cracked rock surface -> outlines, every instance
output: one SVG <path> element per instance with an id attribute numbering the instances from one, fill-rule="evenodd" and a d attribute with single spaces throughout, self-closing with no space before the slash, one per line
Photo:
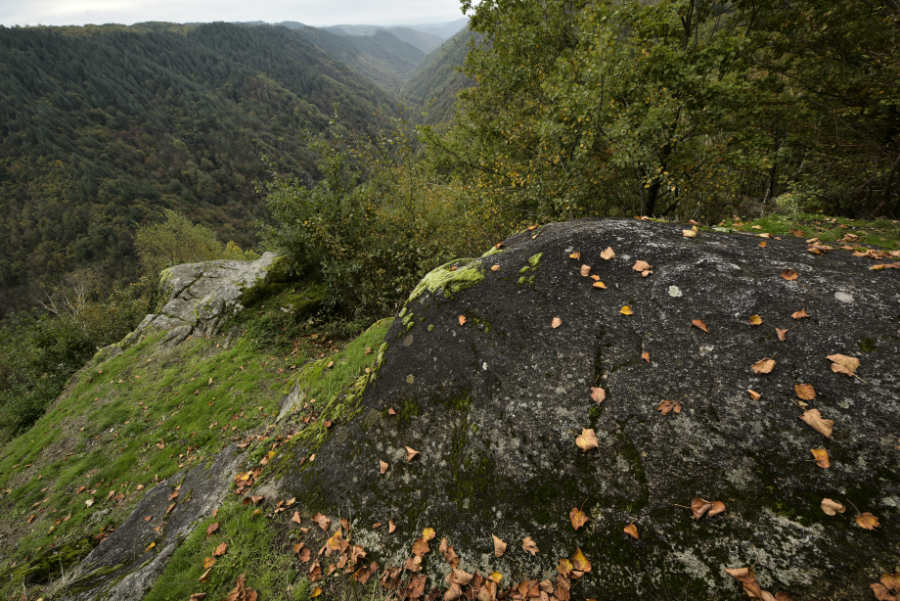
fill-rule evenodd
<path id="1" fill-rule="evenodd" d="M 558 561 L 581 549 L 594 566 L 573 588 L 573 599 L 741 599 L 741 585 L 724 570 L 751 565 L 763 590 L 788 593 L 797 601 L 870 598 L 869 584 L 900 566 L 900 278 L 844 251 L 812 256 L 801 239 L 769 240 L 764 249 L 754 236 L 701 231 L 695 239 L 682 237 L 681 226 L 635 221 L 588 221 L 550 225 L 509 238 L 500 253 L 480 258 L 485 280 L 454 294 L 428 290 L 409 302 L 388 333 L 384 364 L 364 394 L 362 411 L 352 422 L 337 425 L 312 463 L 287 474 L 285 494 L 311 499 L 309 509 L 353 516 L 355 533 L 383 557 L 385 564 L 401 565 L 409 556 L 409 544 L 426 525 L 449 539 L 462 559 L 461 568 L 488 574 L 497 569 L 512 580 L 553 577 Z M 688 507 L 694 497 L 725 502 L 725 513 L 694 519 Z M 838 352 L 861 360 L 856 377 L 832 372 L 827 356 Z M 813 407 L 835 424 L 828 439 L 799 418 Z M 586 427 L 595 430 L 600 448 L 580 451 L 575 439 Z M 846 505 L 846 513 L 828 517 L 819 507 L 825 496 Z M 856 525 L 857 512 L 872 512 L 882 524 L 871 532 Z M 576 532 L 569 523 L 569 510 L 581 507 L 591 520 Z M 819 468 L 810 453 L 813 448 L 827 448 L 832 466 Z M 394 536 L 365 528 L 390 518 L 398 525 Z M 493 557 L 492 533 L 510 543 L 502 559 Z M 772 373 L 755 373 L 751 366 L 763 358 L 776 359 Z M 795 384 L 812 384 L 815 399 L 797 399 Z M 532 536 L 540 550 L 534 557 L 521 549 L 523 537 Z M 664 414 L 657 409 L 663 399 L 679 403 L 681 411 Z M 653 265 L 647 278 L 631 268 L 638 259 Z M 592 386 L 606 390 L 602 404 L 591 399 Z M 622 531 L 631 522 L 637 526 L 637 540 Z M 611 261 L 600 258 L 606 246 L 616 251 Z M 405 445 L 421 453 L 407 462 Z M 797 270 L 796 280 L 782 278 L 785 269 Z M 590 275 L 597 275 L 607 288 L 596 288 Z M 762 325 L 751 325 L 750 315 L 762 316 Z M 691 325 L 701 319 L 708 332 Z M 810 317 L 791 317 L 804 308 Z M 775 328 L 788 330 L 782 342 Z M 379 459 L 390 465 L 381 475 Z"/>
<path id="2" fill-rule="evenodd" d="M 160 329 L 169 331 L 166 342 L 170 344 L 177 344 L 192 334 L 213 335 L 226 317 L 242 308 L 240 301 L 245 292 L 266 279 L 270 269 L 278 258 L 274 253 L 268 252 L 255 261 L 220 260 L 177 265 L 162 271 L 160 286 L 162 292 L 169 299 L 157 314 L 148 314 L 137 328 L 139 334 L 151 329 Z"/>

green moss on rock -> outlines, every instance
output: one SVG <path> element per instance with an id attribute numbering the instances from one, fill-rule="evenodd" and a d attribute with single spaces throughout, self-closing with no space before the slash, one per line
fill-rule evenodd
<path id="1" fill-rule="evenodd" d="M 476 285 L 483 280 L 485 276 L 483 267 L 477 259 L 460 259 L 445 263 L 426 274 L 409 296 L 407 303 L 413 301 L 426 291 L 434 294 L 440 292 L 449 297 L 463 290 Z"/>

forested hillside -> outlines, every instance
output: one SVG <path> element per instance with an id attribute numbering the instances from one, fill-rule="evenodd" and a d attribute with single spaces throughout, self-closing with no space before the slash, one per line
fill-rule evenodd
<path id="1" fill-rule="evenodd" d="M 424 112 L 424 122 L 429 123 L 436 123 L 450 120 L 455 114 L 457 93 L 464 88 L 474 85 L 474 81 L 461 71 L 472 40 L 478 39 L 468 28 L 464 28 L 423 59 L 401 91 L 403 99 Z"/>
<path id="2" fill-rule="evenodd" d="M 256 185 L 270 173 L 262 157 L 266 157 L 276 171 L 302 177 L 315 172 L 308 149 L 309 135 L 323 130 L 332 119 L 363 136 L 376 130 L 396 109 L 395 101 L 324 52 L 303 32 L 268 26 L 243 26 L 219 23 L 195 26 L 162 24 L 66 28 L 0 28 L 0 195 L 3 217 L 0 221 L 0 313 L 34 296 L 38 284 L 76 269 L 89 268 L 107 281 L 136 275 L 136 264 L 132 236 L 138 225 L 161 218 L 161 208 L 173 208 L 215 229 L 221 239 L 254 244 L 254 220 L 263 213 Z"/>

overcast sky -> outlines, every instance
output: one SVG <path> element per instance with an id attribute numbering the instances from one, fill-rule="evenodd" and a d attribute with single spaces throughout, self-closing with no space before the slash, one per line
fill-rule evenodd
<path id="1" fill-rule="evenodd" d="M 0 0 L 0 25 L 51 25 L 119 23 L 128 24 L 145 21 L 193 22 L 226 21 L 257 21 L 276 22 L 290 20 L 312 25 L 355 24 L 404 24 L 451 21 L 462 17 L 459 0 Z"/>

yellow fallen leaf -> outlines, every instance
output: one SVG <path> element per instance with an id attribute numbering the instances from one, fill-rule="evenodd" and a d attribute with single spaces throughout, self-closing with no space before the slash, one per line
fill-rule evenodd
<path id="1" fill-rule="evenodd" d="M 631 523 L 624 527 L 623 531 L 630 536 L 637 540 L 639 539 L 638 529 L 635 523 Z"/>
<path id="2" fill-rule="evenodd" d="M 145 548 L 145 552 L 148 552 L 152 550 L 156 545 L 156 541 L 152 542 Z"/>
<path id="3" fill-rule="evenodd" d="M 628 305 L 624 305 L 620 310 L 620 314 L 628 316 L 632 315 L 633 313 L 632 307 Z"/>
<path id="4" fill-rule="evenodd" d="M 206 569 L 210 569 L 216 563 L 216 559 L 212 557 L 205 557 L 203 563 L 203 568 Z"/>
<path id="5" fill-rule="evenodd" d="M 580 251 L 575 250 L 577 251 L 574 251 L 569 254 L 569 258 L 575 260 L 580 260 L 581 256 L 581 255 Z"/>
<path id="6" fill-rule="evenodd" d="M 576 437 L 576 445 L 583 451 L 587 451 L 599 447 L 599 442 L 593 429 L 583 429 L 580 435 Z"/>
<path id="7" fill-rule="evenodd" d="M 692 229 L 684 229 L 686 230 L 682 230 L 682 233 L 683 237 L 688 238 L 695 238 L 697 235 L 697 231 Z"/>
<path id="8" fill-rule="evenodd" d="M 422 537 L 426 542 L 431 540 L 435 538 L 436 534 L 434 528 L 427 527 L 423 529 Z"/>
<path id="9" fill-rule="evenodd" d="M 501 582 L 502 578 L 502 574 L 498 572 L 494 571 L 496 572 L 492 572 L 488 578 L 491 581 L 497 584 Z"/>
<path id="10" fill-rule="evenodd" d="M 459 316 L 458 314 L 458 322 L 460 326 L 464 326 L 467 321 L 467 319 L 465 315 L 460 314 Z"/>
<path id="11" fill-rule="evenodd" d="M 593 282 L 592 287 L 598 289 L 606 289 L 607 287 L 605 283 L 599 280 Z"/>
<path id="12" fill-rule="evenodd" d="M 861 528 L 868 530 L 872 530 L 880 526 L 879 520 L 876 516 L 868 512 L 864 512 L 856 516 L 856 524 Z"/>
<path id="13" fill-rule="evenodd" d="M 822 468 L 830 468 L 830 462 L 829 457 L 827 449 L 822 448 L 814 448 L 809 450 L 813 456 L 817 465 Z"/>
<path id="14" fill-rule="evenodd" d="M 754 326 L 758 326 L 762 324 L 763 323 L 763 319 L 760 315 L 756 314 L 752 315 L 751 315 L 749 319 L 749 323 Z"/>
<path id="15" fill-rule="evenodd" d="M 781 276 L 784 280 L 791 281 L 795 280 L 799 277 L 799 273 L 795 270 L 790 268 L 782 271 Z"/>
<path id="16" fill-rule="evenodd" d="M 310 596 L 311 598 L 315 598 L 320 596 L 321 595 L 323 591 L 321 587 L 317 586 L 316 586 L 312 592 Z"/>
<path id="17" fill-rule="evenodd" d="M 574 569 L 586 573 L 591 571 L 592 567 L 590 562 L 583 553 L 579 547 L 574 554 L 571 559 L 572 565 Z"/>

